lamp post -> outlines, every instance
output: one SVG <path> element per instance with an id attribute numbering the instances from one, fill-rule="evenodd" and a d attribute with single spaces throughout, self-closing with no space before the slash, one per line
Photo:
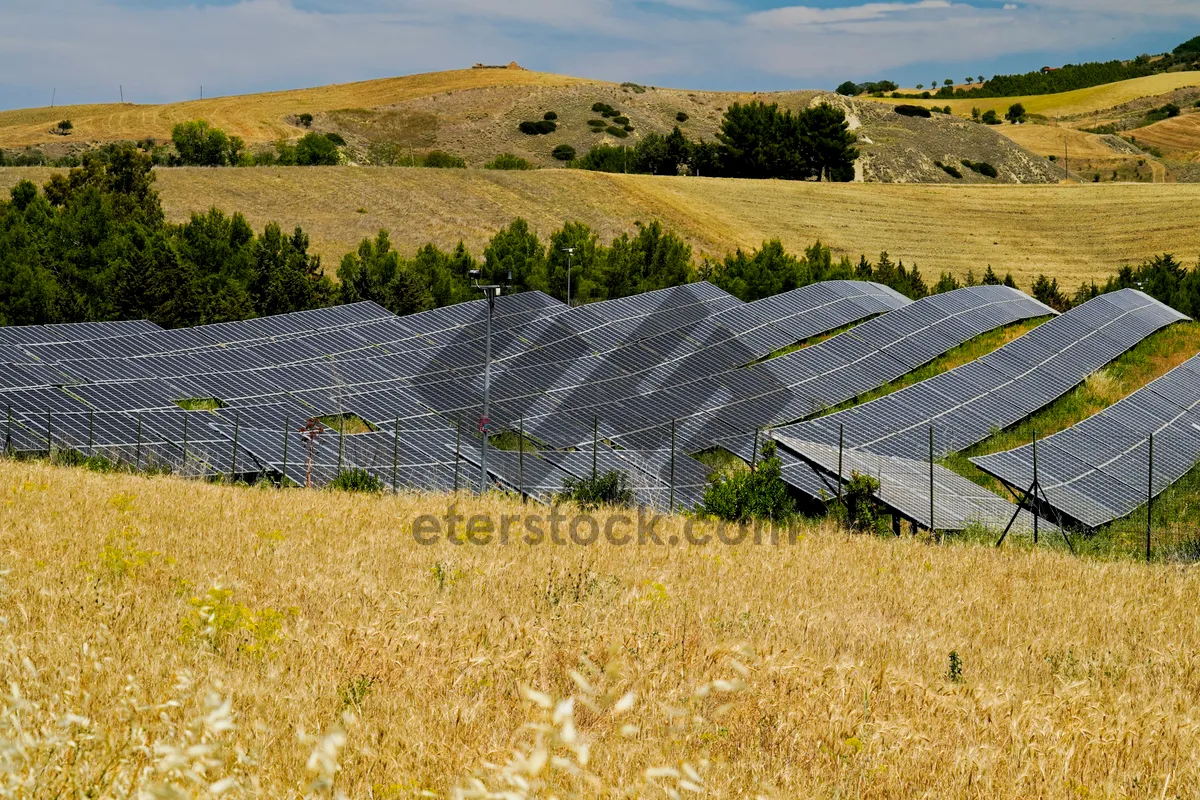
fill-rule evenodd
<path id="1" fill-rule="evenodd" d="M 469 271 L 474 287 L 482 291 L 488 303 L 486 330 L 486 349 L 482 413 L 479 424 L 481 439 L 480 480 L 480 492 L 482 496 L 488 485 L 487 461 L 488 439 L 490 426 L 489 411 L 491 365 L 492 359 L 492 319 L 495 301 L 500 294 L 503 287 L 499 284 L 479 284 L 483 274 L 483 269 Z M 511 269 L 506 275 L 506 283 L 511 283 Z"/>
<path id="2" fill-rule="evenodd" d="M 566 302 L 569 308 L 571 306 L 571 276 L 574 247 L 567 247 L 560 250 L 568 253 L 568 266 L 567 283 Z"/>

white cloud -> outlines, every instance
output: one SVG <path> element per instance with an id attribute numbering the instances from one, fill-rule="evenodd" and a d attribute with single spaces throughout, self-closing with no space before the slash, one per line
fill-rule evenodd
<path id="1" fill-rule="evenodd" d="M 946 0 L 920 0 L 912 3 L 895 2 L 871 3 L 854 6 L 820 8 L 805 6 L 795 6 L 783 7 L 752 14 L 749 18 L 750 23 L 764 27 L 783 26 L 791 27 L 877 20 L 891 16 L 929 10 L 943 10 L 951 8 L 951 3 Z"/>

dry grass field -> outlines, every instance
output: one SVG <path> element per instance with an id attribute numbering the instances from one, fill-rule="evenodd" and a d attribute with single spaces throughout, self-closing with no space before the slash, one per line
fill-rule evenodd
<path id="1" fill-rule="evenodd" d="M 942 107 L 949 105 L 955 115 L 970 116 L 972 108 L 978 107 L 983 113 L 992 108 L 1002 116 L 1013 103 L 1022 103 L 1029 113 L 1052 117 L 1065 117 L 1089 114 L 1108 109 L 1142 98 L 1165 94 L 1182 88 L 1200 85 L 1200 72 L 1177 72 L 1160 74 L 1056 94 L 1001 98 L 989 98 L 910 100 L 876 99 L 876 102 L 905 103 Z"/>
<path id="2" fill-rule="evenodd" d="M 416 514 L 444 514 L 444 497 L 366 498 L 320 492 L 239 489 L 5 462 L 0 463 L 3 620 L 0 630 L 0 791 L 15 796 L 431 797 L 509 791 L 504 797 L 731 796 L 824 797 L 1186 797 L 1200 792 L 1195 764 L 1200 743 L 1200 628 L 1193 613 L 1200 582 L 1196 569 L 1074 559 L 1061 553 L 845 535 L 826 527 L 801 529 L 794 544 L 676 546 L 416 544 L 409 532 Z M 523 507 L 503 499 L 460 499 L 460 514 L 518 514 Z M 664 540 L 683 531 L 675 518 L 659 529 Z"/>
<path id="3" fill-rule="evenodd" d="M 634 221 L 657 219 L 689 240 L 699 255 L 721 255 L 737 247 L 752 248 L 778 236 L 788 248 L 798 252 L 818 239 L 856 260 L 863 252 L 874 258 L 883 250 L 911 265 L 915 261 L 928 279 L 946 269 L 962 277 L 969 269 L 980 275 L 990 263 L 999 273 L 1011 272 L 1025 289 L 1039 272 L 1052 275 L 1071 290 L 1084 280 L 1102 280 L 1125 263 L 1139 263 L 1157 252 L 1172 251 L 1189 264 L 1200 254 L 1200 185 L 936 186 L 808 183 L 630 176 L 562 170 L 515 172 L 389 168 L 259 168 L 251 169 L 159 169 L 158 184 L 169 219 L 180 220 L 212 206 L 243 211 L 257 228 L 274 219 L 287 226 L 302 224 L 330 269 L 363 238 L 388 227 L 398 248 L 409 253 L 428 241 L 452 248 L 461 237 L 476 255 L 494 232 L 521 215 L 542 235 L 548 235 L 569 219 L 587 222 L 606 240 L 633 227 Z M 0 168 L 0 192 L 25 176 L 44 183 L 52 170 Z"/>
<path id="4" fill-rule="evenodd" d="M 1200 156 L 1200 111 L 1172 118 L 1130 132 L 1136 139 L 1139 144 L 1147 144 L 1162 150 L 1166 156 L 1192 162 Z"/>
<path id="5" fill-rule="evenodd" d="M 269 93 L 223 97 L 159 105 L 111 104 L 0 111 L 0 147 L 14 147 L 62 140 L 47 132 L 61 119 L 73 120 L 73 140 L 139 140 L 145 138 L 169 139 L 173 124 L 201 118 L 251 143 L 299 135 L 303 130 L 286 122 L 284 118 L 305 112 L 313 114 L 338 110 L 382 107 L 445 93 L 482 88 L 511 87 L 563 87 L 596 82 L 534 71 L 497 69 L 467 69 Z"/>
<path id="6" fill-rule="evenodd" d="M 1139 150 L 1115 135 L 1103 136 L 1068 127 L 1045 125 L 1029 124 L 1017 126 L 1008 125 L 997 127 L 997 131 L 1031 152 L 1046 157 L 1055 157 L 1059 166 L 1068 158 L 1072 175 L 1086 177 L 1098 173 L 1103 181 L 1144 181 L 1154 183 L 1163 183 L 1169 180 L 1168 172 L 1162 163 Z"/>

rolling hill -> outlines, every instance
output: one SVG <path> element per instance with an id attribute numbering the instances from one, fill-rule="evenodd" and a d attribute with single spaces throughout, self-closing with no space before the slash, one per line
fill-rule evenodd
<path id="1" fill-rule="evenodd" d="M 177 168 L 158 171 L 158 184 L 168 216 L 176 221 L 213 206 L 243 211 L 257 229 L 272 220 L 305 227 L 329 270 L 362 239 L 388 227 L 396 247 L 409 254 L 428 240 L 450 248 L 461 239 L 478 255 L 492 233 L 521 215 L 544 237 L 570 219 L 585 222 L 607 240 L 641 221 L 658 219 L 687 239 L 699 255 L 720 256 L 735 248 L 756 248 L 765 239 L 779 237 L 789 249 L 799 250 L 819 239 L 852 258 L 885 250 L 933 278 L 944 269 L 963 277 L 969 269 L 980 275 L 989 263 L 1002 274 L 1010 270 L 1025 289 L 1039 272 L 1055 276 L 1071 290 L 1084 280 L 1102 280 L 1125 263 L 1139 263 L 1157 252 L 1172 251 L 1189 264 L 1200 252 L 1200 185 L 1167 185 L 959 186 L 840 184 L 624 175 L 567 170 L 505 171 L 331 167 L 228 169 Z M 0 169 L 0 191 L 25 176 L 44 183 L 52 169 Z"/>

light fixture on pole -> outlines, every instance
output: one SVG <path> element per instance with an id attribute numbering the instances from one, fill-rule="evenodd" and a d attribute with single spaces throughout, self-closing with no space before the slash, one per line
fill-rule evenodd
<path id="1" fill-rule="evenodd" d="M 568 252 L 568 258 L 567 289 L 566 296 L 566 302 L 569 308 L 571 305 L 571 278 L 572 262 L 574 247 L 561 248 L 561 252 Z"/>
<path id="2" fill-rule="evenodd" d="M 501 294 L 503 284 L 480 284 L 484 269 L 469 270 L 468 276 L 472 279 L 472 285 L 483 292 L 488 304 L 486 331 L 486 348 L 482 412 L 479 423 L 479 430 L 481 437 L 480 482 L 480 494 L 482 495 L 488 486 L 487 460 L 488 438 L 490 429 L 489 408 L 490 393 L 492 320 L 496 298 Z M 511 284 L 511 269 L 506 274 L 506 284 Z"/>

